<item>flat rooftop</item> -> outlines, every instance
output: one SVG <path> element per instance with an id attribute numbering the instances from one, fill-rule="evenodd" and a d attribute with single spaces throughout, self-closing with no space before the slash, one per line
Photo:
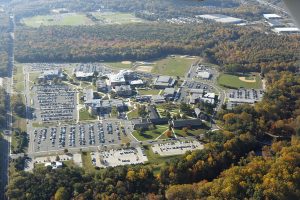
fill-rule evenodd
<path id="1" fill-rule="evenodd" d="M 224 23 L 240 23 L 244 21 L 243 19 L 233 17 L 225 15 L 219 14 L 206 14 L 204 15 L 197 15 L 196 17 L 204 19 L 213 20 L 217 22 Z"/>
<path id="2" fill-rule="evenodd" d="M 274 28 L 273 31 L 277 33 L 286 32 L 300 32 L 300 29 L 296 27 L 283 27 L 279 28 Z"/>
<path id="3" fill-rule="evenodd" d="M 268 19 L 281 18 L 283 18 L 279 15 L 275 14 L 263 14 L 264 18 Z"/>

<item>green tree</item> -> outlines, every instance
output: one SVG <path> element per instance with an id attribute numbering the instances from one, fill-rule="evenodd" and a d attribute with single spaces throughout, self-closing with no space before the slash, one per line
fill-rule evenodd
<path id="1" fill-rule="evenodd" d="M 65 187 L 62 187 L 58 188 L 58 189 L 55 194 L 54 197 L 55 200 L 69 200 L 70 198 L 69 192 L 67 191 Z"/>

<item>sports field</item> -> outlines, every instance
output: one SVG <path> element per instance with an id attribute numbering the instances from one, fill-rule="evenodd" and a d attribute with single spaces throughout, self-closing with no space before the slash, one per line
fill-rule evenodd
<path id="1" fill-rule="evenodd" d="M 174 76 L 178 76 L 183 77 L 188 71 L 191 65 L 199 59 L 198 57 L 192 57 L 178 56 L 172 57 L 170 56 L 165 58 L 157 60 L 151 60 L 151 63 L 153 63 L 153 65 L 149 65 L 153 67 L 151 72 L 154 73 L 165 75 Z"/>
<path id="2" fill-rule="evenodd" d="M 218 83 L 222 86 L 230 88 L 239 88 L 241 87 L 250 89 L 252 88 L 256 89 L 260 89 L 262 86 L 262 82 L 258 74 L 253 74 L 245 76 L 241 76 L 229 74 L 221 74 L 219 78 L 218 79 Z"/>
<path id="3" fill-rule="evenodd" d="M 120 24 L 139 23 L 144 23 L 148 21 L 135 17 L 133 14 L 129 13 L 111 12 L 93 12 L 92 15 L 99 21 L 96 23 L 101 24 Z"/>
<path id="4" fill-rule="evenodd" d="M 20 21 L 27 26 L 33 27 L 48 26 L 52 26 L 56 25 L 61 26 L 71 26 L 88 25 L 92 25 L 94 24 L 91 19 L 90 19 L 85 15 L 87 14 L 79 13 L 63 13 L 65 14 L 45 15 L 41 15 L 28 18 L 24 18 Z"/>

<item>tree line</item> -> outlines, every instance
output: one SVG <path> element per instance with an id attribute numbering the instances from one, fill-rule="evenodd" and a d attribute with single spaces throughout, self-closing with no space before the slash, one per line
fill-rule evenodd
<path id="1" fill-rule="evenodd" d="M 2 129 L 6 128 L 6 93 L 4 88 L 0 87 L 0 129 Z"/>
<path id="2" fill-rule="evenodd" d="M 237 72 L 262 71 L 266 73 L 271 70 L 287 70 L 295 72 L 299 65 L 298 61 L 299 36 L 279 36 L 275 34 L 266 35 L 249 28 L 232 26 L 228 27 L 214 24 L 202 24 L 197 26 L 185 25 L 174 25 L 154 22 L 150 24 L 137 24 L 97 26 L 65 27 L 58 26 L 54 27 L 43 27 L 37 28 L 19 27 L 16 32 L 16 51 L 15 49 L 16 60 L 20 62 L 80 62 L 103 61 L 144 60 L 166 56 L 172 54 L 181 54 L 200 55 L 212 62 L 221 65 L 226 72 Z"/>

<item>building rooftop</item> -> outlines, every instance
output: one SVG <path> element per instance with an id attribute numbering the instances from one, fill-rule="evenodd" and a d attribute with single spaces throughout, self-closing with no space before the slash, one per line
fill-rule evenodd
<path id="1" fill-rule="evenodd" d="M 93 101 L 94 97 L 93 90 L 91 89 L 86 89 L 84 92 L 84 99 L 86 103 L 91 103 Z"/>
<path id="2" fill-rule="evenodd" d="M 283 18 L 279 15 L 275 14 L 263 14 L 264 18 L 268 19 L 281 18 Z"/>
<path id="3" fill-rule="evenodd" d="M 181 120 L 173 120 L 172 123 L 173 127 L 176 128 L 188 127 L 191 126 L 191 127 L 200 126 L 202 125 L 202 121 L 199 119 L 185 119 Z"/>
<path id="4" fill-rule="evenodd" d="M 130 81 L 130 85 L 140 85 L 144 84 L 143 81 L 144 80 L 132 80 L 134 81 Z"/>
<path id="5" fill-rule="evenodd" d="M 205 79 L 209 79 L 211 75 L 209 72 L 205 71 L 201 71 L 197 73 L 198 76 Z"/>
<path id="6" fill-rule="evenodd" d="M 99 64 L 95 64 L 89 63 L 91 64 L 81 64 L 77 66 L 74 70 L 75 76 L 78 78 L 87 78 L 92 76 L 97 72 L 101 75 L 106 75 L 112 72 L 111 71 L 111 70 L 107 68 L 103 65 Z"/>
<path id="7" fill-rule="evenodd" d="M 221 18 L 215 19 L 216 22 L 225 23 L 239 23 L 243 22 L 243 20 L 238 18 L 231 17 L 227 17 L 225 18 Z"/>
<path id="8" fill-rule="evenodd" d="M 174 95 L 175 91 L 175 88 L 165 88 L 164 93 L 166 95 Z"/>
<path id="9" fill-rule="evenodd" d="M 247 103 L 252 104 L 258 101 L 261 101 L 263 97 L 264 92 L 262 91 L 264 90 L 246 89 L 241 89 L 237 90 L 229 90 L 228 94 L 227 92 L 227 97 L 229 102 L 242 103 Z"/>
<path id="10" fill-rule="evenodd" d="M 170 76 L 159 76 L 157 80 L 157 82 L 165 83 L 169 83 L 169 82 L 171 78 Z"/>
<path id="11" fill-rule="evenodd" d="M 165 100 L 164 96 L 160 95 L 152 95 L 152 100 L 155 102 L 164 102 Z"/>
<path id="12" fill-rule="evenodd" d="M 160 117 L 155 107 L 156 106 L 151 105 L 147 107 L 148 111 L 149 111 L 149 115 L 150 119 L 159 119 Z"/>
<path id="13" fill-rule="evenodd" d="M 216 93 L 207 93 L 202 96 L 206 98 L 214 99 L 216 95 L 214 94 Z"/>
<path id="14" fill-rule="evenodd" d="M 154 85 L 157 86 L 167 87 L 171 87 L 175 84 L 175 80 L 172 77 L 168 76 L 160 76 L 154 80 Z"/>
<path id="15" fill-rule="evenodd" d="M 117 73 L 119 74 L 111 74 L 109 77 L 110 82 L 113 83 L 124 82 L 125 84 L 125 78 L 123 74 Z"/>
<path id="16" fill-rule="evenodd" d="M 130 86 L 131 85 L 122 85 L 120 86 L 116 86 L 115 88 L 116 92 L 129 91 L 131 91 L 132 90 Z"/>
<path id="17" fill-rule="evenodd" d="M 211 20 L 213 20 L 217 22 L 224 23 L 234 23 L 234 24 L 243 22 L 244 20 L 237 18 L 224 15 L 220 14 L 206 14 L 204 15 L 198 15 L 195 17 L 199 18 Z"/>
<path id="18" fill-rule="evenodd" d="M 300 29 L 296 27 L 282 27 L 278 28 L 274 28 L 273 31 L 277 33 L 288 32 L 300 32 Z"/>

